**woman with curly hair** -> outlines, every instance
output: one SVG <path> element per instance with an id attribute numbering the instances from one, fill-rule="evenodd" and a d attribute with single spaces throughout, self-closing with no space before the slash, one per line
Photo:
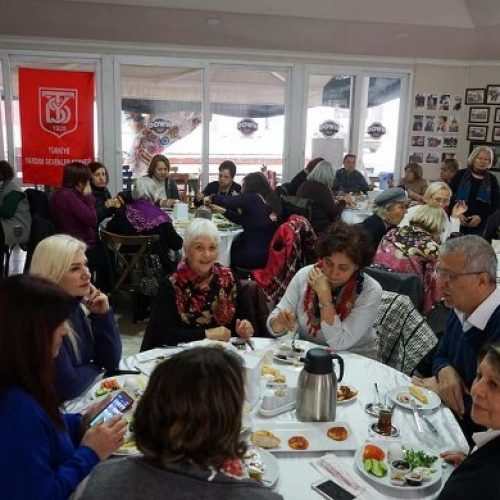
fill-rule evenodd
<path id="1" fill-rule="evenodd" d="M 339 221 L 319 236 L 316 246 L 317 263 L 303 268 L 297 273 L 290 283 L 284 295 L 268 319 L 268 329 L 273 336 L 278 337 L 296 329 L 300 338 L 329 346 L 337 350 L 346 350 L 376 358 L 376 335 L 373 329 L 373 325 L 382 296 L 381 286 L 371 277 L 363 273 L 363 268 L 371 263 L 373 248 L 369 235 L 361 226 L 349 225 Z"/>

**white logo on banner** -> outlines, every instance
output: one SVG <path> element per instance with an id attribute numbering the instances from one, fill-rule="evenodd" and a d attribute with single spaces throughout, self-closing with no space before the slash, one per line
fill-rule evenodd
<path id="1" fill-rule="evenodd" d="M 61 137 L 76 130 L 78 122 L 78 89 L 50 88 L 39 87 L 39 119 L 41 128 L 57 137 Z"/>

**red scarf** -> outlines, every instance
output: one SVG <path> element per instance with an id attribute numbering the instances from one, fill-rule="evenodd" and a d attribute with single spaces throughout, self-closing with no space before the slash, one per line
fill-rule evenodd
<path id="1" fill-rule="evenodd" d="M 332 300 L 337 314 L 342 322 L 347 317 L 353 308 L 356 300 L 362 288 L 363 278 L 363 274 L 358 271 L 353 274 L 345 284 L 332 290 Z M 307 316 L 307 324 L 310 336 L 316 337 L 318 332 L 321 328 L 321 318 L 317 295 L 308 283 L 304 299 L 304 310 Z M 322 263 L 321 259 L 316 266 L 322 270 Z"/>
<path id="2" fill-rule="evenodd" d="M 219 264 L 214 265 L 210 274 L 207 278 L 199 277 L 189 266 L 186 261 L 182 261 L 175 272 L 169 278 L 176 293 L 176 302 L 177 310 L 183 322 L 189 325 L 198 326 L 208 326 L 214 322 L 219 326 L 226 326 L 231 323 L 236 313 L 236 285 L 234 277 L 230 269 Z"/>

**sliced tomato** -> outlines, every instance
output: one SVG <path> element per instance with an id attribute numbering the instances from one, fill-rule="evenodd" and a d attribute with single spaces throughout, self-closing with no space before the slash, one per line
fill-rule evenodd
<path id="1" fill-rule="evenodd" d="M 369 444 L 365 446 L 363 454 L 363 460 L 369 459 L 382 460 L 385 458 L 385 454 L 383 450 L 377 446 Z"/>

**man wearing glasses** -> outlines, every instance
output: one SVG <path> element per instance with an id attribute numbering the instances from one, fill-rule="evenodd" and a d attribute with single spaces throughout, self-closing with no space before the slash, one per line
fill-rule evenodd
<path id="1" fill-rule="evenodd" d="M 468 235 L 449 240 L 443 245 L 437 270 L 445 305 L 452 309 L 448 314 L 445 331 L 438 345 L 433 361 L 433 379 L 414 379 L 414 383 L 437 391 L 444 403 L 459 417 L 464 433 L 469 440 L 477 427 L 470 419 L 471 400 L 469 391 L 476 374 L 477 358 L 480 347 L 485 343 L 500 340 L 500 292 L 496 285 L 496 275 L 497 259 L 494 251 L 487 241 L 478 236 Z"/>

